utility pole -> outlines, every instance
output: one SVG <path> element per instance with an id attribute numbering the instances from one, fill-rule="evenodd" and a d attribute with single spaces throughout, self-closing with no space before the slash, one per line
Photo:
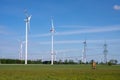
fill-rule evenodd
<path id="1" fill-rule="evenodd" d="M 86 49 L 87 45 L 86 40 L 83 42 L 84 48 L 83 46 L 82 58 L 82 62 L 85 63 L 86 63 Z"/>

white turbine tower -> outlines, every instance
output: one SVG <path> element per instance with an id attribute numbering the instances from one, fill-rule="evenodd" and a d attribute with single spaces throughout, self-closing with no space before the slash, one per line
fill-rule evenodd
<path id="1" fill-rule="evenodd" d="M 50 31 L 51 33 L 51 65 L 55 64 L 53 63 L 54 61 L 54 33 L 55 29 L 54 31 L 53 19 L 51 19 L 51 25 L 52 27 Z"/>
<path id="2" fill-rule="evenodd" d="M 26 20 L 25 18 L 26 26 L 26 30 L 25 43 L 25 64 L 27 64 L 27 60 L 28 48 L 28 29 L 30 28 L 30 24 L 31 14 L 29 17 L 28 15 L 26 11 L 25 10 Z"/>

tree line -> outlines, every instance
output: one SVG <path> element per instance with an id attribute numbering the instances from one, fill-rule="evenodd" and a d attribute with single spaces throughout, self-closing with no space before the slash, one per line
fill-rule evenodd
<path id="1" fill-rule="evenodd" d="M 74 62 L 76 61 L 69 59 L 71 60 L 67 60 L 67 59 L 63 61 L 62 60 L 56 61 L 54 61 L 54 64 L 93 64 L 91 63 L 95 60 L 92 60 L 88 62 L 84 63 L 80 60 L 78 62 Z M 23 64 L 26 62 L 24 60 L 14 59 L 0 59 L 0 64 Z M 27 61 L 29 65 L 30 64 L 51 64 L 51 61 L 43 61 L 40 59 L 36 60 L 29 60 Z M 96 64 L 102 64 L 115 65 L 119 62 L 118 61 L 114 59 L 112 59 L 107 62 L 108 63 L 100 62 L 101 63 L 96 62 Z"/>

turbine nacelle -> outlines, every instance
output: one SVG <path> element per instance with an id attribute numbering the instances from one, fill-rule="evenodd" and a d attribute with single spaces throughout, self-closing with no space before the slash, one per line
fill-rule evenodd
<path id="1" fill-rule="evenodd" d="M 54 28 L 53 28 L 49 31 L 51 32 L 55 32 Z"/>
<path id="2" fill-rule="evenodd" d="M 25 22 L 29 23 L 32 15 L 29 16 L 25 18 L 27 19 L 24 19 Z"/>

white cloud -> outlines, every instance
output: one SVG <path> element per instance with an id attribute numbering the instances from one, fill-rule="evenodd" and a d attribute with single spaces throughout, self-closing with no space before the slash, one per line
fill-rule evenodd
<path id="1" fill-rule="evenodd" d="M 104 26 L 100 27 L 91 27 L 83 29 L 78 29 L 80 30 L 76 29 L 78 30 L 73 30 L 69 31 L 61 32 L 56 31 L 55 34 L 56 36 L 65 35 L 69 35 L 82 34 L 95 33 L 108 32 L 116 31 L 120 31 L 120 26 L 114 26 L 106 27 L 108 26 Z M 44 33 L 46 34 L 41 34 L 33 35 L 30 37 L 45 37 L 50 36 L 50 33 Z"/>
<path id="2" fill-rule="evenodd" d="M 120 5 L 114 5 L 113 8 L 115 10 L 120 10 Z"/>
<path id="3" fill-rule="evenodd" d="M 64 25 L 62 26 L 56 26 L 59 28 L 65 28 L 69 29 L 67 28 L 72 29 L 70 28 L 75 29 L 75 28 L 78 29 L 82 29 L 80 28 L 84 29 L 82 28 L 87 28 L 91 26 L 87 26 L 75 25 Z"/>
<path id="4" fill-rule="evenodd" d="M 2 26 L 0 26 L 0 34 L 6 34 L 5 30 L 4 32 L 4 27 Z"/>
<path id="5" fill-rule="evenodd" d="M 31 37 L 45 37 L 50 36 L 50 33 L 46 33 L 44 34 L 43 34 L 31 35 Z"/>
<path id="6" fill-rule="evenodd" d="M 54 41 L 55 44 L 82 44 L 84 40 L 64 40 L 62 41 Z M 87 40 L 87 43 L 98 44 L 100 43 L 101 45 L 101 43 L 104 44 L 105 40 L 103 39 L 104 40 L 100 39 L 102 40 L 98 39 L 100 40 Z M 120 39 L 107 39 L 106 42 L 111 43 L 119 43 Z M 44 42 L 40 42 L 36 43 L 39 44 L 42 45 L 40 44 L 47 45 L 52 43 L 50 41 L 46 41 Z"/>
<path id="7" fill-rule="evenodd" d="M 54 44 L 73 44 L 82 43 L 84 41 L 82 40 L 65 40 L 63 41 L 54 41 Z M 35 44 L 43 45 L 47 45 L 51 44 L 51 41 L 44 41 L 42 42 L 38 42 Z M 33 44 L 34 44 L 34 43 L 33 42 Z"/>
<path id="8" fill-rule="evenodd" d="M 107 27 L 97 28 L 93 28 L 89 29 L 91 28 L 87 29 L 84 29 L 71 31 L 61 32 L 56 32 L 55 35 L 70 35 L 77 34 L 90 33 L 94 33 L 107 32 L 116 31 L 120 31 L 120 27 L 116 26 L 112 26 L 114 27 Z"/>
<path id="9" fill-rule="evenodd" d="M 0 36 L 2 34 L 3 35 L 7 35 L 11 33 L 7 31 L 9 30 L 6 29 L 6 26 L 0 25 Z"/>
<path id="10" fill-rule="evenodd" d="M 55 44 L 70 44 L 75 43 L 73 44 L 78 43 L 82 43 L 84 41 L 80 40 L 67 40 L 63 41 L 55 41 Z"/>
<path id="11" fill-rule="evenodd" d="M 4 31 L 0 30 L 0 34 L 6 34 Z"/>

